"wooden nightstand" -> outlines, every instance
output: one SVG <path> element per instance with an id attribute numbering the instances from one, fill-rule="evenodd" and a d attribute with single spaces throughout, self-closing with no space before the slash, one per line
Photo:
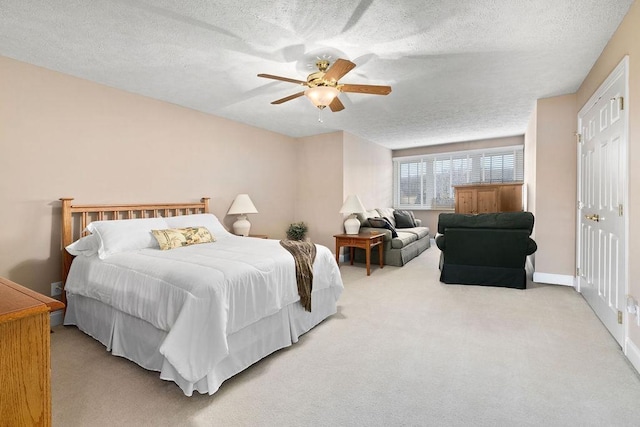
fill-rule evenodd
<path id="1" fill-rule="evenodd" d="M 382 246 L 384 241 L 384 234 L 382 233 L 370 232 L 372 233 L 348 234 L 344 234 L 334 235 L 336 242 L 336 260 L 339 264 L 340 247 L 350 247 L 350 265 L 353 265 L 354 253 L 354 248 L 361 248 L 366 250 L 366 261 L 367 275 L 370 276 L 370 264 L 371 248 L 380 245 L 378 252 L 379 252 L 379 262 L 380 268 L 383 268 L 383 250 Z"/>
<path id="2" fill-rule="evenodd" d="M 50 312 L 65 308 L 63 303 L 21 286 L 4 278 L 0 278 L 0 385 L 0 418 L 3 425 L 38 425 L 51 426 L 50 357 Z"/>

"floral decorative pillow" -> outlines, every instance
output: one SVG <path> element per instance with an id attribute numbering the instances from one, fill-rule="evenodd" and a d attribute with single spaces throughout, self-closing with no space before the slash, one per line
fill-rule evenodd
<path id="1" fill-rule="evenodd" d="M 180 228 L 157 230 L 152 230 L 153 235 L 158 242 L 161 250 L 167 250 L 196 244 L 216 242 L 215 238 L 206 227 L 187 227 L 185 228 Z"/>
<path id="2" fill-rule="evenodd" d="M 224 237 L 233 236 L 220 222 L 216 216 L 210 213 L 206 214 L 198 214 L 182 215 L 164 218 L 167 225 L 166 228 L 204 227 L 215 236 L 217 240 Z"/>

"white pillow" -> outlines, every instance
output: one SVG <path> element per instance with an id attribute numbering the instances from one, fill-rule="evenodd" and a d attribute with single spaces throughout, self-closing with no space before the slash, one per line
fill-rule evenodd
<path id="1" fill-rule="evenodd" d="M 168 217 L 164 218 L 169 227 L 167 228 L 181 228 L 201 226 L 206 228 L 217 238 L 231 235 L 224 226 L 223 226 L 215 215 L 209 213 L 207 214 L 181 215 L 180 216 Z"/>
<path id="2" fill-rule="evenodd" d="M 132 251 L 148 248 L 159 248 L 158 244 L 151 232 L 152 229 L 161 229 L 170 228 L 167 224 L 164 218 L 146 218 L 142 219 L 96 221 L 91 223 L 87 226 L 87 230 L 98 237 L 99 241 L 98 252 L 99 259 L 104 259 L 111 255 L 121 252 Z"/>
<path id="3" fill-rule="evenodd" d="M 98 253 L 100 243 L 99 238 L 95 235 L 91 234 L 83 237 L 67 246 L 66 247 L 67 252 L 74 256 L 84 255 L 85 256 L 90 256 L 94 255 Z"/>

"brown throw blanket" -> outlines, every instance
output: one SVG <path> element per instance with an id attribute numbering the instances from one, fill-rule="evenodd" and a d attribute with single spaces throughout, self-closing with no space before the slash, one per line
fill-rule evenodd
<path id="1" fill-rule="evenodd" d="M 296 279 L 301 303 L 305 310 L 311 312 L 311 296 L 313 280 L 313 264 L 316 254 L 316 248 L 315 244 L 309 242 L 292 240 L 281 240 L 280 244 L 291 253 L 295 261 Z"/>

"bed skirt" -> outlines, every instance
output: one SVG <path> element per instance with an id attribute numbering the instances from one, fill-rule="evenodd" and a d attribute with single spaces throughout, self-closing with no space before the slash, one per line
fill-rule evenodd
<path id="1" fill-rule="evenodd" d="M 146 369 L 160 372 L 161 379 L 175 382 L 188 397 L 194 392 L 213 394 L 218 390 L 224 381 L 275 351 L 289 346 L 297 342 L 299 337 L 330 316 L 337 312 L 337 304 L 333 290 L 329 288 L 312 292 L 313 312 L 306 312 L 298 300 L 278 312 L 262 319 L 228 336 L 229 354 L 205 377 L 194 383 L 184 379 L 159 351 L 161 345 L 168 333 L 145 321 L 122 312 L 92 298 L 67 293 L 67 308 L 64 325 L 74 325 L 103 344 L 113 355 L 126 358 Z"/>

